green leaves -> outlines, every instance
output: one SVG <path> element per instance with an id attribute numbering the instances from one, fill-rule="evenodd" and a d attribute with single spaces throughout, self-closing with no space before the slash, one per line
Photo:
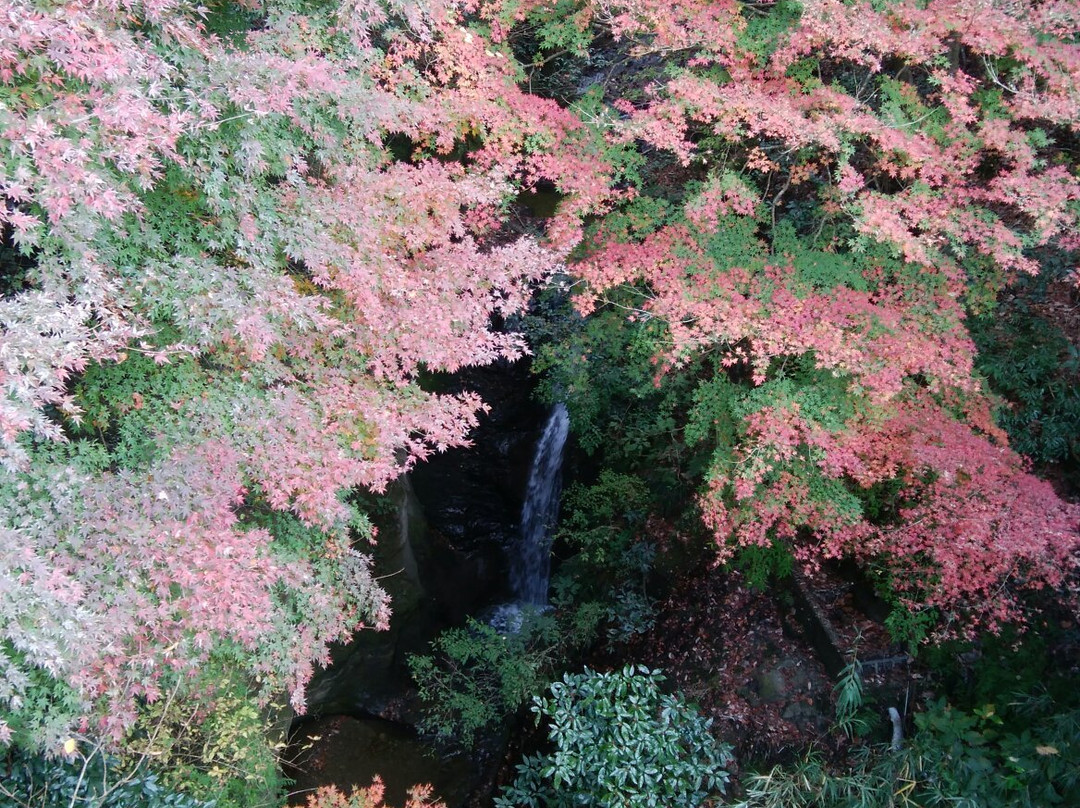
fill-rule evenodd
<path id="1" fill-rule="evenodd" d="M 752 6 L 745 16 L 746 23 L 737 40 L 741 48 L 754 55 L 760 64 L 765 64 L 772 55 L 784 42 L 801 17 L 801 4 L 793 0 L 778 0 L 780 1 L 763 7 Z"/>
<path id="2" fill-rule="evenodd" d="M 836 703 L 836 726 L 850 738 L 864 733 L 869 726 L 867 721 L 858 714 L 863 705 L 864 697 L 864 684 L 861 674 L 861 664 L 857 658 L 857 647 L 850 652 L 847 663 L 842 670 L 833 691 Z"/>
<path id="3" fill-rule="evenodd" d="M 566 674 L 550 687 L 550 696 L 534 697 L 532 709 L 538 720 L 549 719 L 549 738 L 556 750 L 544 756 L 526 757 L 519 766 L 517 780 L 495 801 L 498 808 L 543 805 L 553 808 L 698 808 L 710 793 L 723 793 L 732 759 L 729 746 L 717 742 L 710 732 L 710 723 L 676 697 L 662 693 L 660 686 L 664 679 L 661 671 L 630 665 L 618 671 L 599 673 L 587 669 L 581 674 Z"/>
<path id="4" fill-rule="evenodd" d="M 549 669 L 554 643 L 552 617 L 537 613 L 517 615 L 519 630 L 502 633 L 490 626 L 470 618 L 465 628 L 448 629 L 433 642 L 434 656 L 412 655 L 409 659 L 409 667 L 427 707 L 423 721 L 424 730 L 457 740 L 467 747 L 472 747 L 481 732 L 490 730 L 515 712 L 550 679 Z"/>
<path id="5" fill-rule="evenodd" d="M 1080 459 L 1080 355 L 1061 329 L 1027 305 L 1020 302 L 999 308 L 994 314 L 973 319 L 972 329 L 980 350 L 977 367 L 988 378 L 991 388 L 1009 402 L 997 412 L 998 422 L 1008 431 L 1011 443 L 1016 450 L 1041 463 L 1070 462 L 1074 464 Z M 1024 295 L 1023 286 L 1017 291 Z"/>
<path id="6" fill-rule="evenodd" d="M 803 286 L 809 291 L 826 292 L 838 287 L 848 288 L 863 292 L 868 291 L 868 283 L 865 275 L 866 267 L 857 257 L 845 252 L 815 249 L 797 235 L 794 225 L 787 219 L 777 224 L 773 234 L 773 251 L 791 261 L 797 275 L 792 279 L 794 287 Z"/>
<path id="7" fill-rule="evenodd" d="M 95 748 L 68 759 L 51 759 L 39 754 L 30 754 L 16 748 L 0 758 L 0 806 L 34 806 L 38 808 L 69 808 L 73 805 L 92 805 L 96 808 L 214 808 L 215 803 L 199 800 L 164 786 L 157 775 L 137 766 L 131 769 L 116 759 L 104 756 Z"/>

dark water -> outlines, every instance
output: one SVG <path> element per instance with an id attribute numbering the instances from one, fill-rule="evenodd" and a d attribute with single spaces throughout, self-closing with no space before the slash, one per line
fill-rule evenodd
<path id="1" fill-rule="evenodd" d="M 294 735 L 295 765 L 286 772 L 297 782 L 291 788 L 290 805 L 303 805 L 308 794 L 318 786 L 334 785 L 347 794 L 354 785 L 367 787 L 377 774 L 386 786 L 385 804 L 397 808 L 406 804 L 408 789 L 419 784 L 431 784 L 434 788 L 433 797 L 444 801 L 449 805 L 461 805 L 471 789 L 472 773 L 469 761 L 461 757 L 441 757 L 406 728 L 381 719 L 360 719 L 343 716 L 333 716 L 304 723 Z"/>

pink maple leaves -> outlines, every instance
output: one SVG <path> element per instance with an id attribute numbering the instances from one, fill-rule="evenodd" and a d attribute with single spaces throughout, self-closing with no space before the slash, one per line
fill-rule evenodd
<path id="1" fill-rule="evenodd" d="M 950 619 L 965 613 L 968 628 L 1018 618 L 1023 588 L 1060 587 L 1077 572 L 1080 512 L 1030 476 L 993 425 L 973 369 L 974 348 L 963 327 L 965 297 L 972 292 L 965 264 L 975 253 L 988 259 L 1002 278 L 1039 269 L 1028 248 L 1051 244 L 1074 249 L 1080 187 L 1074 171 L 1054 160 L 1045 128 L 1076 129 L 1080 52 L 1068 36 L 1058 39 L 1077 15 L 1060 5 L 994 5 L 972 0 L 887 4 L 817 2 L 801 4 L 797 16 L 770 7 L 778 32 L 769 44 L 746 36 L 749 15 L 679 0 L 661 10 L 644 3 L 602 5 L 616 36 L 642 36 L 638 48 L 686 48 L 686 62 L 652 85 L 637 103 L 615 102 L 627 117 L 612 137 L 644 140 L 690 165 L 706 164 L 695 140 L 726 148 L 723 168 L 685 206 L 686 223 L 671 224 L 635 244 L 607 243 L 574 267 L 587 284 L 577 302 L 588 313 L 611 287 L 632 283 L 645 297 L 636 316 L 662 319 L 672 344 L 660 357 L 675 368 L 693 352 L 720 351 L 719 368 L 749 365 L 754 386 L 776 380 L 786 359 L 799 358 L 843 381 L 854 409 L 838 423 L 786 400 L 740 412 L 738 443 L 711 471 L 699 505 L 725 556 L 733 545 L 785 541 L 805 560 L 850 555 L 887 567 L 911 608 L 935 608 Z M 869 260 L 860 269 L 866 283 L 811 289 L 781 255 L 721 262 L 710 254 L 709 239 L 724 240 L 735 215 L 756 215 L 771 202 L 773 230 L 786 192 L 810 179 L 839 193 L 820 192 L 817 199 L 865 240 L 891 245 L 911 270 L 891 277 Z M 887 481 L 900 482 L 895 524 L 865 517 L 855 495 Z M 768 189 L 759 196 L 719 184 L 736 169 Z M 825 250 L 844 253 L 849 246 L 834 241 Z"/>
<path id="2" fill-rule="evenodd" d="M 967 634 L 1025 620 L 1024 589 L 1066 589 L 1078 573 L 1080 509 L 1060 500 L 1049 485 L 1031 476 L 1023 461 L 1001 443 L 953 417 L 925 393 L 902 402 L 889 414 L 849 419 L 840 431 L 830 430 L 791 407 L 765 407 L 747 418 L 745 442 L 737 451 L 729 474 L 715 471 L 700 503 L 707 524 L 716 534 L 724 557 L 736 546 L 788 543 L 800 560 L 815 565 L 825 558 L 851 557 L 888 574 L 892 589 L 911 612 L 938 611 L 940 632 Z M 895 514 L 883 521 L 868 520 L 841 495 L 831 501 L 812 491 L 814 484 L 803 463 L 809 462 L 823 479 L 841 481 L 864 491 L 879 483 L 901 480 Z"/>
<path id="3" fill-rule="evenodd" d="M 287 689 L 296 709 L 304 708 L 304 686 L 314 660 L 325 660 L 325 642 L 346 639 L 363 619 L 384 625 L 389 615 L 386 600 L 369 575 L 366 561 L 345 547 L 337 547 L 345 561 L 336 567 L 351 580 L 334 583 L 309 559 L 281 557 L 272 551 L 273 537 L 264 529 L 244 526 L 235 510 L 244 498 L 237 452 L 222 444 L 207 444 L 190 451 L 174 453 L 145 472 L 108 474 L 96 478 L 55 467 L 44 510 L 5 533 L 0 571 L 9 585 L 7 609 L 16 605 L 23 616 L 9 625 L 3 636 L 22 656 L 22 663 L 8 661 L 1 675 L 12 707 L 17 708 L 25 694 L 27 665 L 41 668 L 74 687 L 89 709 L 95 702 L 105 706 L 98 729 L 118 741 L 135 721 L 138 699 L 156 700 L 164 683 L 192 675 L 222 643 L 233 644 L 259 660 L 252 671 L 263 679 L 266 696 L 276 688 Z M 296 634 L 287 597 L 302 599 L 306 617 L 304 629 Z M 15 518 L 21 509 L 9 497 L 6 502 Z"/>
<path id="4" fill-rule="evenodd" d="M 679 45 L 718 60 L 729 76 L 718 80 L 711 74 L 684 70 L 652 91 L 652 99 L 633 112 L 626 133 L 672 151 L 685 163 L 694 156 L 689 133 L 706 131 L 732 142 L 763 138 L 785 154 L 810 149 L 839 168 L 840 189 L 850 197 L 845 206 L 859 230 L 900 247 L 911 260 L 947 269 L 970 248 L 985 254 L 1008 271 L 1035 269 L 1023 249 L 1067 236 L 1076 226 L 1077 178 L 1062 167 L 1049 167 L 1030 139 L 1031 121 L 1075 129 L 1080 58 L 1075 45 L 1053 38 L 1072 12 L 1024 5 L 1008 8 L 963 0 L 925 4 L 901 2 L 879 10 L 865 3 L 816 2 L 802 6 L 800 16 L 781 34 L 767 63 L 741 48 L 739 16 L 723 21 L 724 35 L 715 35 L 717 17 L 699 12 L 695 3 L 675 3 L 685 16 Z M 923 79 L 885 83 L 897 100 L 885 102 L 882 90 L 870 90 L 890 58 Z M 808 81 L 790 72 L 802 60 L 818 65 L 818 76 Z M 985 112 L 979 102 L 991 95 L 998 98 L 996 111 Z M 983 174 L 987 165 L 997 164 L 997 175 L 989 179 Z M 953 63 L 944 71 L 936 61 L 948 54 Z M 895 190 L 885 178 L 897 179 L 904 187 Z M 856 170 L 849 158 L 861 154 Z"/>
<path id="5" fill-rule="evenodd" d="M 458 6 L 350 2 L 334 8 L 272 14 L 239 45 L 209 32 L 203 8 L 183 0 L 35 3 L 14 0 L 0 11 L 0 75 L 9 87 L 0 110 L 0 221 L 29 259 L 25 278 L 0 303 L 0 492 L 7 500 L 0 580 L 12 587 L 4 615 L 22 614 L 5 637 L 25 656 L 0 660 L 1 700 L 18 708 L 27 672 L 37 669 L 74 692 L 81 705 L 55 722 L 80 719 L 115 739 L 131 728 L 140 701 L 157 699 L 163 678 L 183 678 L 225 649 L 269 688 L 285 688 L 298 709 L 313 665 L 327 661 L 326 643 L 346 639 L 359 624 L 386 626 L 386 598 L 349 544 L 353 512 L 343 494 L 358 485 L 378 490 L 430 453 L 465 444 L 483 404 L 475 395 L 438 396 L 419 388 L 420 373 L 521 356 L 524 340 L 492 328 L 492 321 L 524 310 L 533 285 L 551 273 L 574 241 L 577 217 L 600 206 L 608 191 L 604 165 L 568 153 L 583 129 L 572 113 L 520 91 L 506 53 L 466 28 Z M 107 456 L 114 437 L 81 428 L 77 380 L 95 371 L 136 351 L 162 364 L 160 379 L 146 362 L 112 406 L 115 415 L 156 413 L 144 437 L 153 448 L 133 460 Z M 571 194 L 562 216 L 566 235 L 558 247 L 492 235 L 517 187 L 552 180 Z M 296 529 L 318 537 L 301 548 L 241 517 L 251 507 L 288 513 Z M 97 460 L 83 466 L 47 444 L 89 434 Z M 187 390 L 167 386 L 169 364 L 182 357 L 196 369 Z M 481 139 L 467 167 L 447 155 L 467 138 Z M 411 159 L 394 159 L 387 145 L 396 138 L 416 149 Z M 399 23 L 375 48 L 371 34 L 392 17 Z M 540 143 L 567 151 L 567 161 L 551 160 Z"/>

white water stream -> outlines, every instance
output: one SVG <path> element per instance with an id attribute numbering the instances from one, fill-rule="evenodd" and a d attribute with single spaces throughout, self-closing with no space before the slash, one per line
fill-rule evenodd
<path id="1" fill-rule="evenodd" d="M 533 459 L 522 513 L 520 533 L 514 555 L 510 560 L 510 581 L 513 594 L 520 603 L 547 606 L 550 571 L 550 552 L 553 528 L 558 516 L 561 487 L 562 456 L 569 430 L 569 417 L 565 405 L 558 403 L 554 408 L 544 428 Z"/>

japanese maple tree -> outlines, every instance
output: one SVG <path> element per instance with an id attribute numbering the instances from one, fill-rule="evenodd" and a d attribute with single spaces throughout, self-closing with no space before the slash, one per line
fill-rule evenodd
<path id="1" fill-rule="evenodd" d="M 641 200 L 627 204 L 626 224 L 603 225 L 573 270 L 585 284 L 575 299 L 582 314 L 606 305 L 630 309 L 629 320 L 651 329 L 662 376 L 706 356 L 713 377 L 699 380 L 686 437 L 716 447 L 699 503 L 724 559 L 738 546 L 783 546 L 811 565 L 827 558 L 855 557 L 884 575 L 915 635 L 930 625 L 955 633 L 1023 618 L 1023 590 L 1052 587 L 1076 599 L 1080 511 L 1029 474 L 991 418 L 993 403 L 973 369 L 974 348 L 963 323 L 969 310 L 984 308 L 1013 276 L 1040 271 L 1035 250 L 1077 258 L 1078 169 L 1069 147 L 1080 128 L 1079 9 L 1071 3 L 909 2 L 676 2 L 592 3 L 593 20 L 624 44 L 627 60 L 667 56 L 666 69 L 634 97 L 607 96 L 622 116 L 607 134 L 613 143 L 636 141 L 666 152 L 688 182 L 673 192 L 660 175 L 650 193 L 682 200 L 651 224 L 640 224 Z"/>
<path id="2" fill-rule="evenodd" d="M 7 1 L 0 12 L 0 190 L 5 262 L 0 313 L 0 597 L 5 623 L 0 639 L 0 740 L 71 752 L 75 734 L 119 742 L 138 723 L 140 707 L 168 697 L 213 705 L 212 661 L 225 659 L 269 695 L 284 688 L 299 711 L 313 664 L 327 662 L 327 645 L 363 626 L 385 626 L 389 603 L 351 542 L 371 530 L 346 497 L 358 485 L 378 491 L 429 453 L 464 444 L 483 404 L 475 395 L 438 395 L 420 389 L 418 375 L 522 355 L 522 337 L 491 328 L 492 319 L 522 310 L 532 286 L 556 267 L 581 215 L 604 203 L 605 164 L 585 158 L 580 124 L 556 104 L 521 93 L 507 55 L 465 28 L 466 11 L 450 3 L 194 3 L 187 0 Z M 499 235 L 502 210 L 515 189 L 544 179 L 573 193 L 561 244 Z M 566 151 L 567 161 L 551 161 L 550 148 Z"/>
<path id="3" fill-rule="evenodd" d="M 739 545 L 783 546 L 808 563 L 849 555 L 887 575 L 902 607 L 954 631 L 1019 618 L 1024 590 L 1050 587 L 1075 595 L 1079 513 L 1031 475 L 996 427 L 963 320 L 1018 274 L 1038 272 L 1037 250 L 1075 259 L 1080 191 L 1072 148 L 1080 126 L 1080 11 L 1075 3 L 968 0 L 744 3 L 682 0 L 548 2 L 355 0 L 192 3 L 188 0 L 6 0 L 0 8 L 0 220 L 4 233 L 0 287 L 0 697 L 0 740 L 64 751 L 83 738 L 123 742 L 152 705 L 178 698 L 206 713 L 221 665 L 304 708 L 304 685 L 329 643 L 388 620 L 389 605 L 352 540 L 371 530 L 347 496 L 358 485 L 377 491 L 432 452 L 467 443 L 481 400 L 426 391 L 421 374 L 522 355 L 524 340 L 491 324 L 524 309 L 534 286 L 568 261 L 582 314 L 604 306 L 629 308 L 627 329 L 647 328 L 658 378 L 695 368 L 683 435 L 715 452 L 700 487 L 700 508 L 724 559 Z M 521 33 L 586 59 L 592 37 L 642 76 L 638 82 L 589 77 L 572 105 L 530 93 Z M 540 235 L 518 237 L 505 225 L 514 193 L 551 184 L 562 199 Z M 641 166 L 666 159 L 669 179 L 654 200 Z"/>

